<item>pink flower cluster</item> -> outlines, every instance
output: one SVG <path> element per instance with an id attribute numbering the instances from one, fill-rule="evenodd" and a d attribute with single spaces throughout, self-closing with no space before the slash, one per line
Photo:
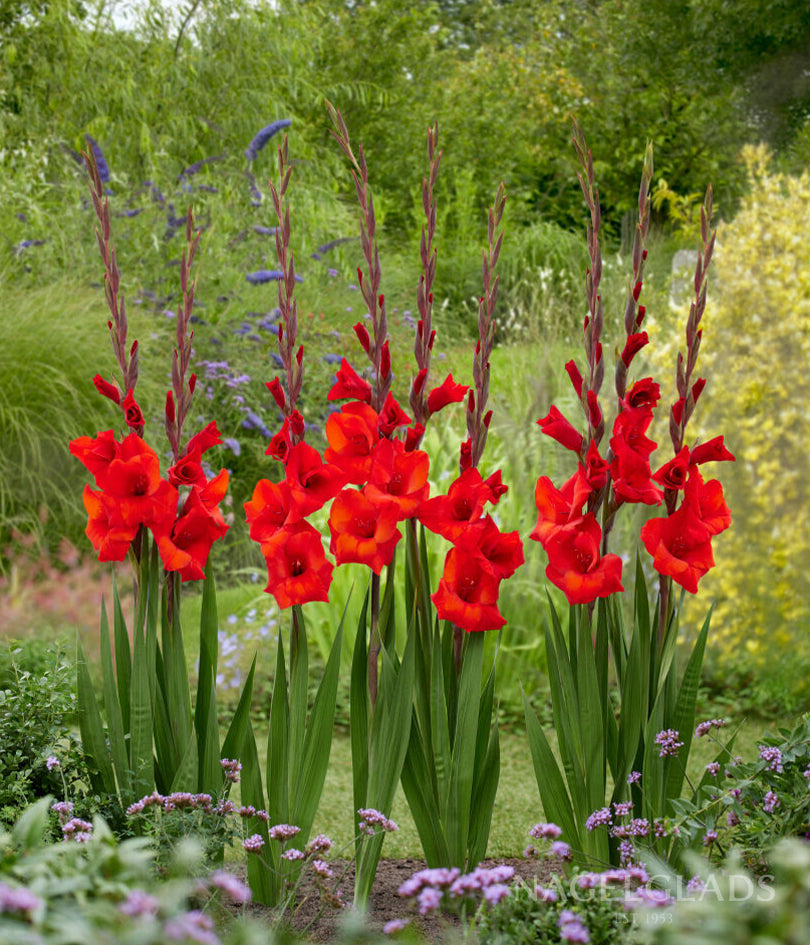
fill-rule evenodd
<path id="1" fill-rule="evenodd" d="M 708 734 L 712 728 L 721 728 L 725 726 L 725 720 L 721 719 L 712 719 L 700 722 L 696 728 L 695 733 L 695 737 L 702 737 Z"/>
<path id="2" fill-rule="evenodd" d="M 388 818 L 381 812 L 372 808 L 364 808 L 357 811 L 360 821 L 358 825 L 359 831 L 369 836 L 374 836 L 376 831 L 375 828 L 379 827 L 385 832 L 394 832 L 399 829 L 398 825 L 393 821 Z"/>
<path id="3" fill-rule="evenodd" d="M 490 868 L 479 866 L 469 873 L 461 874 L 460 868 L 430 868 L 419 871 L 403 883 L 397 892 L 400 896 L 416 900 L 418 911 L 423 915 L 437 911 L 441 906 L 445 896 L 449 899 L 461 899 L 465 897 L 475 897 L 478 893 L 487 904 L 494 905 L 510 894 L 510 887 L 506 884 L 514 877 L 514 869 L 506 864 Z"/>

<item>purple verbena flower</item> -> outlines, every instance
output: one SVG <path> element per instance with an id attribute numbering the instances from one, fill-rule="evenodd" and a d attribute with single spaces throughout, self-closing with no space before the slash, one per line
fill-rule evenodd
<path id="1" fill-rule="evenodd" d="M 442 897 L 441 891 L 433 887 L 429 886 L 422 889 L 419 894 L 417 899 L 419 911 L 421 915 L 425 915 L 430 912 L 438 910 L 440 906 Z"/>
<path id="2" fill-rule="evenodd" d="M 759 746 L 759 758 L 766 762 L 766 769 L 778 773 L 783 773 L 783 768 L 782 755 L 780 749 L 774 746 Z"/>
<path id="3" fill-rule="evenodd" d="M 510 887 L 501 883 L 494 883 L 485 887 L 483 892 L 484 900 L 490 905 L 495 905 L 510 894 Z"/>
<path id="4" fill-rule="evenodd" d="M 30 913 L 44 907 L 44 902 L 31 891 L 23 887 L 12 887 L 0 881 L 0 915 L 4 912 L 19 912 Z"/>
<path id="5" fill-rule="evenodd" d="M 712 728 L 720 728 L 725 726 L 725 720 L 721 719 L 712 719 L 701 722 L 696 728 L 695 735 L 697 737 L 702 737 L 709 733 Z"/>
<path id="6" fill-rule="evenodd" d="M 224 870 L 217 870 L 211 875 L 210 880 L 212 886 L 224 892 L 232 902 L 240 904 L 250 902 L 251 898 L 251 890 L 239 878 Z"/>
<path id="7" fill-rule="evenodd" d="M 558 892 L 552 888 L 541 886 L 543 885 L 536 885 L 534 890 L 536 898 L 540 901 L 545 902 L 558 902 Z"/>
<path id="8" fill-rule="evenodd" d="M 781 806 L 781 803 L 778 797 L 774 792 L 769 790 L 765 795 L 763 801 L 763 810 L 768 813 L 773 813 L 777 807 Z"/>
<path id="9" fill-rule="evenodd" d="M 703 846 L 709 846 L 718 839 L 718 835 L 715 829 L 709 829 L 703 836 L 702 840 Z"/>
<path id="10" fill-rule="evenodd" d="M 627 785 L 631 785 L 640 782 L 642 775 L 641 771 L 632 771 L 628 776 L 626 780 Z"/>
<path id="11" fill-rule="evenodd" d="M 409 919 L 392 919 L 383 926 L 383 934 L 388 935 L 401 931 L 409 924 Z"/>
<path id="12" fill-rule="evenodd" d="M 241 763 L 235 759 L 222 759 L 220 763 L 226 780 L 232 783 L 238 783 L 240 779 L 240 774 L 242 767 Z"/>
<path id="13" fill-rule="evenodd" d="M 717 762 L 711 762 L 705 766 L 706 771 L 713 777 L 717 777 L 719 773 L 720 769 L 720 764 Z"/>
<path id="14" fill-rule="evenodd" d="M 119 904 L 118 909 L 123 914 L 132 917 L 152 917 L 156 915 L 159 909 L 160 904 L 158 899 L 151 895 L 140 889 L 133 889 L 129 891 L 126 899 Z"/>
<path id="15" fill-rule="evenodd" d="M 561 828 L 557 825 L 553 823 L 545 823 L 541 822 L 536 824 L 530 828 L 529 833 L 534 839 L 546 839 L 555 840 L 559 838 L 562 832 Z"/>
<path id="16" fill-rule="evenodd" d="M 678 740 L 679 732 L 673 729 L 668 729 L 660 732 L 656 735 L 654 741 L 659 747 L 659 757 L 676 756 L 680 748 L 683 747 L 683 742 Z"/>
<path id="17" fill-rule="evenodd" d="M 687 883 L 686 888 L 687 892 L 702 892 L 705 888 L 705 881 L 698 875 L 693 875 Z"/>
<path id="18" fill-rule="evenodd" d="M 276 840 L 284 842 L 300 833 L 301 828 L 297 826 L 285 824 L 279 824 L 270 828 L 269 833 L 270 839 Z"/>
<path id="19" fill-rule="evenodd" d="M 554 841 L 551 845 L 550 852 L 555 856 L 563 860 L 568 860 L 572 858 L 572 850 L 568 843 L 561 841 Z"/>
<path id="20" fill-rule="evenodd" d="M 258 853 L 262 848 L 264 844 L 264 840 L 260 834 L 254 834 L 243 841 L 243 848 L 248 852 Z"/>
<path id="21" fill-rule="evenodd" d="M 592 831 L 598 827 L 602 826 L 606 826 L 610 824 L 612 819 L 610 808 L 604 807 L 595 811 L 587 818 L 585 826 L 588 831 Z"/>
<path id="22" fill-rule="evenodd" d="M 214 923 L 210 916 L 199 910 L 193 910 L 168 920 L 164 927 L 165 936 L 171 941 L 184 942 L 188 940 L 205 945 L 219 945 L 219 939 L 214 930 Z"/>
<path id="23" fill-rule="evenodd" d="M 624 801 L 622 802 L 615 802 L 613 806 L 614 814 L 617 818 L 625 817 L 632 813 L 633 809 L 633 801 Z"/>

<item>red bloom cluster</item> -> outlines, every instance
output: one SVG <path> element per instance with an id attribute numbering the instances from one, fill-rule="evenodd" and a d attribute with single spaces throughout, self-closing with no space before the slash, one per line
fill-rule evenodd
<path id="1" fill-rule="evenodd" d="M 621 560 L 616 554 L 601 554 L 602 530 L 593 511 L 609 495 L 611 516 L 623 503 L 659 504 L 676 490 L 685 489 L 683 502 L 677 509 L 673 498 L 670 516 L 647 522 L 640 533 L 643 543 L 653 557 L 656 570 L 695 594 L 699 579 L 714 565 L 710 539 L 730 525 L 730 513 L 724 502 L 722 488 L 717 480 L 704 483 L 696 466 L 710 460 L 734 460 L 720 437 L 693 449 L 684 446 L 676 456 L 653 473 L 649 458 L 658 445 L 646 435 L 653 418 L 653 411 L 660 398 L 659 385 L 648 377 L 637 382 L 620 402 L 620 408 L 613 424 L 609 460 L 603 460 L 593 439 L 585 450 L 584 438 L 554 406 L 546 417 L 538 421 L 544 432 L 577 454 L 579 461 L 577 472 L 558 491 L 547 477 L 538 478 L 535 495 L 539 521 L 530 536 L 542 544 L 548 555 L 547 578 L 564 592 L 570 604 L 587 603 L 623 589 L 621 583 Z M 592 427 L 596 427 L 601 418 L 595 403 L 588 402 Z"/>
<path id="2" fill-rule="evenodd" d="M 215 424 L 211 423 L 190 440 L 185 453 L 169 471 L 167 479 L 161 478 L 158 454 L 134 431 L 119 441 L 111 430 L 100 433 L 96 438 L 80 437 L 70 443 L 70 450 L 94 476 L 97 491 L 86 485 L 83 498 L 89 518 L 86 532 L 101 561 L 119 561 L 124 559 L 141 525 L 153 532 L 165 570 L 179 572 L 183 581 L 202 579 L 212 543 L 229 529 L 219 508 L 228 486 L 227 469 L 208 481 L 201 464 L 202 454 L 221 441 Z M 189 488 L 181 508 L 178 488 Z M 132 408 L 140 419 L 140 412 L 133 400 Z"/>
<path id="3" fill-rule="evenodd" d="M 326 424 L 327 445 L 322 458 L 315 448 L 302 442 L 291 446 L 285 429 L 279 435 L 284 447 L 267 450 L 285 463 L 285 477 L 279 484 L 261 479 L 245 508 L 251 538 L 259 542 L 268 565 L 268 590 L 282 607 L 327 599 L 333 567 L 325 555 L 320 534 L 303 519 L 333 500 L 329 514 L 330 550 L 337 564 L 362 563 L 378 574 L 391 562 L 401 535 L 398 523 L 415 517 L 456 545 L 447 558 L 444 575 L 434 598 L 439 615 L 468 630 L 490 629 L 504 624 L 497 609 L 498 583 L 522 563 L 522 549 L 517 533 L 501 535 L 490 516 L 482 517 L 485 502 L 495 503 L 505 490 L 499 473 L 484 482 L 476 469 L 468 470 L 452 485 L 448 496 L 429 500 L 429 456 L 414 446 L 420 436 L 409 426 L 402 441 L 394 434 L 412 421 L 389 391 L 380 413 L 370 406 L 371 389 L 344 358 L 328 400 L 355 398 L 329 417 Z M 464 398 L 467 389 L 448 378 L 428 395 L 431 413 Z"/>
<path id="4" fill-rule="evenodd" d="M 507 488 L 502 484 L 500 470 L 484 481 L 476 467 L 471 467 L 464 470 L 450 487 L 447 495 L 427 500 L 421 507 L 418 517 L 425 527 L 443 536 L 455 544 L 446 557 L 443 575 L 436 591 L 431 597 L 440 618 L 449 620 L 469 632 L 496 629 L 506 624 L 497 607 L 500 581 L 511 576 L 524 561 L 522 543 L 517 532 L 501 533 L 491 516 L 483 514 L 486 503 L 496 504 Z"/>

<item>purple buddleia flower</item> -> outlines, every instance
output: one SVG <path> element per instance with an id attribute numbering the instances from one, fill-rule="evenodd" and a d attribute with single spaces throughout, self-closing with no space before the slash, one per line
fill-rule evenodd
<path id="1" fill-rule="evenodd" d="M 270 139 L 281 130 L 290 126 L 292 122 L 290 119 L 280 119 L 264 127 L 258 132 L 249 145 L 245 152 L 246 159 L 249 161 L 254 161 Z"/>
<path id="2" fill-rule="evenodd" d="M 284 277 L 284 273 L 280 270 L 269 270 L 263 269 L 247 274 L 245 278 L 248 282 L 254 285 L 263 284 L 272 281 L 281 281 Z"/>
<path id="3" fill-rule="evenodd" d="M 320 259 L 322 255 L 330 251 L 343 243 L 355 241 L 358 237 L 345 237 L 334 239 L 318 247 L 316 251 L 311 256 L 311 258 Z"/>
<path id="4" fill-rule="evenodd" d="M 260 235 L 275 235 L 278 231 L 278 227 L 270 227 L 258 224 L 253 226 L 253 231 Z"/>
<path id="5" fill-rule="evenodd" d="M 94 156 L 101 182 L 107 184 L 110 180 L 110 172 L 109 167 L 99 145 L 88 133 L 84 135 L 91 148 Z"/>
<path id="6" fill-rule="evenodd" d="M 223 161 L 227 155 L 223 153 L 218 155 L 206 157 L 183 169 L 178 176 L 178 182 L 185 178 L 190 178 L 200 171 L 207 164 Z"/>

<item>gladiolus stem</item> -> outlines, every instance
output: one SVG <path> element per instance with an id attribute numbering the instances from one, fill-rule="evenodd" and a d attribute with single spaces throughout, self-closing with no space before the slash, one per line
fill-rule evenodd
<path id="1" fill-rule="evenodd" d="M 369 693 L 372 711 L 376 705 L 378 689 L 378 665 L 381 642 L 379 626 L 380 590 L 381 576 L 372 572 L 371 581 L 371 608 L 370 641 L 368 659 L 368 673 Z"/>

